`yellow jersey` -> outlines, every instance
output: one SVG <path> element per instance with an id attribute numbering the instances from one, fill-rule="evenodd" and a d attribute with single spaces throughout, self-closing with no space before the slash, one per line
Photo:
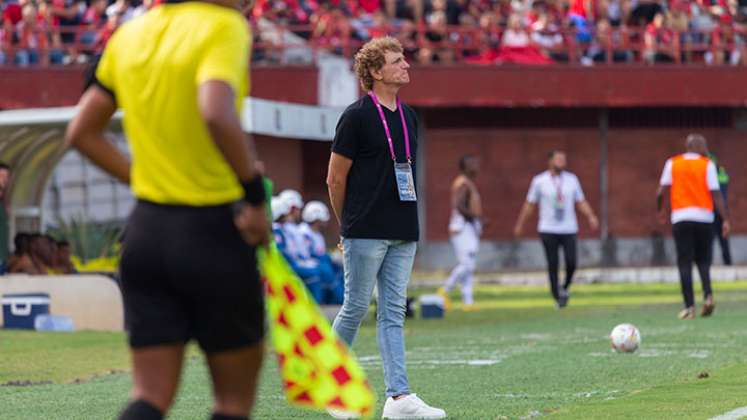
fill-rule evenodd
<path id="1" fill-rule="evenodd" d="M 119 107 L 124 111 L 123 124 L 132 155 L 131 188 L 137 198 L 163 204 L 202 206 L 225 204 L 239 199 L 244 195 L 239 181 L 212 139 L 198 108 L 198 86 L 210 80 L 224 81 L 232 87 L 235 95 L 237 112 L 241 115 L 242 104 L 249 88 L 249 58 L 251 42 L 248 24 L 239 11 L 203 2 L 192 1 L 158 6 L 142 16 L 125 23 L 113 34 L 104 51 L 95 74 L 97 83 L 112 92 Z"/>

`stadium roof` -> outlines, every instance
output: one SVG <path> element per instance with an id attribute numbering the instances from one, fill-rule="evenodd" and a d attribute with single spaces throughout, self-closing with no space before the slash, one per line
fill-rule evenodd
<path id="1" fill-rule="evenodd" d="M 77 112 L 75 107 L 28 109 L 0 112 L 0 160 L 9 164 L 14 171 L 8 196 L 11 200 L 7 203 L 13 210 L 11 232 L 40 230 L 42 201 L 46 185 L 55 167 L 66 151 L 64 143 L 64 131 L 67 124 Z M 329 141 L 333 138 L 335 123 L 343 109 L 294 104 L 251 98 L 247 98 L 242 116 L 242 124 L 247 132 L 283 138 Z M 121 131 L 122 112 L 118 112 L 112 120 L 110 130 Z"/>

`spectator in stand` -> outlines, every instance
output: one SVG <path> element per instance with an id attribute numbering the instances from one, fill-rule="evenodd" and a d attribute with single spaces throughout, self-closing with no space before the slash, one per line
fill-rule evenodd
<path id="1" fill-rule="evenodd" d="M 105 24 L 107 20 L 106 10 L 108 4 L 107 0 L 92 0 L 82 19 L 82 25 L 85 29 L 80 38 L 80 42 L 87 53 L 93 53 L 98 33 Z"/>
<path id="2" fill-rule="evenodd" d="M 592 33 L 591 28 L 593 28 L 595 16 L 595 3 L 591 0 L 571 0 L 568 16 L 569 21 L 575 29 L 576 33 L 576 38 L 579 43 L 589 43 L 592 39 Z"/>
<path id="3" fill-rule="evenodd" d="M 99 56 L 102 52 L 108 41 L 114 32 L 119 26 L 121 22 L 122 14 L 116 13 L 115 14 L 107 16 L 106 24 L 100 28 L 96 35 L 95 41 L 93 49 L 95 55 Z"/>
<path id="4" fill-rule="evenodd" d="M 82 24 L 90 29 L 94 31 L 103 25 L 107 16 L 108 0 L 92 0 L 82 19 Z"/>
<path id="5" fill-rule="evenodd" d="M 569 16 L 575 16 L 588 22 L 593 22 L 595 18 L 595 14 L 596 2 L 592 0 L 570 0 L 570 5 Z"/>
<path id="6" fill-rule="evenodd" d="M 564 39 L 559 27 L 555 23 L 550 20 L 550 14 L 543 10 L 539 12 L 535 22 L 531 26 L 531 41 L 542 49 L 543 54 L 547 55 L 556 61 L 568 61 L 568 54 L 562 50 L 564 43 Z"/>
<path id="7" fill-rule="evenodd" d="M 387 20 L 386 16 L 382 10 L 378 10 L 373 13 L 372 18 L 372 22 L 371 26 L 367 30 L 367 34 L 366 39 L 371 39 L 380 37 L 388 35 L 390 30 L 389 24 Z"/>
<path id="8" fill-rule="evenodd" d="M 501 32 L 496 15 L 493 11 L 487 11 L 480 14 L 478 25 L 479 29 L 477 35 L 478 51 L 477 55 L 465 58 L 465 62 L 473 64 L 480 64 L 484 65 L 491 64 L 495 61 L 498 56 L 498 49 L 500 44 Z"/>
<path id="9" fill-rule="evenodd" d="M 334 7 L 328 3 L 322 5 L 319 13 L 312 17 L 313 30 L 312 35 L 312 39 L 322 47 L 338 54 L 348 51 L 351 47 L 349 43 L 352 28 L 349 21 L 343 13 L 341 9 Z"/>
<path id="10" fill-rule="evenodd" d="M 630 11 L 631 2 L 628 0 L 599 0 L 599 6 L 601 17 L 606 19 L 613 28 L 619 28 L 626 21 L 626 17 L 630 15 L 631 9 Z"/>
<path id="11" fill-rule="evenodd" d="M 16 24 L 18 24 L 22 19 L 22 10 L 24 5 L 30 2 L 27 0 L 7 0 L 3 9 L 2 8 L 3 26 L 5 33 L 12 33 Z"/>
<path id="12" fill-rule="evenodd" d="M 689 42 L 689 32 L 690 28 L 688 12 L 689 8 L 686 3 L 687 0 L 675 0 L 670 3 L 669 16 L 670 24 L 675 38 L 678 38 L 680 46 L 686 46 Z M 692 52 L 687 48 L 680 48 L 680 57 L 683 62 L 690 62 L 692 59 Z"/>
<path id="13" fill-rule="evenodd" d="M 56 243 L 56 250 L 54 271 L 59 274 L 75 274 L 77 271 L 71 259 L 72 255 L 70 242 L 63 240 Z"/>
<path id="14" fill-rule="evenodd" d="M 744 45 L 740 45 L 737 36 L 733 19 L 730 15 L 724 12 L 717 17 L 718 23 L 712 34 L 712 39 L 711 39 L 713 50 L 706 53 L 705 58 L 707 64 L 712 64 L 721 65 L 727 63 L 731 65 L 738 65 L 744 61 L 743 51 Z"/>
<path id="15" fill-rule="evenodd" d="M 483 55 L 487 54 L 491 62 L 497 57 L 498 51 L 501 44 L 501 28 L 500 30 L 498 15 L 492 11 L 487 11 L 482 14 L 479 21 L 479 25 L 482 33 L 482 41 L 487 49 L 483 53 Z"/>
<path id="16" fill-rule="evenodd" d="M 397 37 L 402 44 L 405 56 L 409 59 L 416 59 L 419 51 L 417 24 L 411 20 L 401 20 L 399 30 Z"/>
<path id="17" fill-rule="evenodd" d="M 692 61 L 701 61 L 706 59 L 707 52 L 709 49 L 710 37 L 709 33 L 715 29 L 717 24 L 714 18 L 699 1 L 691 1 L 687 6 L 689 18 L 689 26 L 691 30 L 687 37 L 688 42 L 692 43 L 696 47 L 696 51 L 692 55 Z"/>
<path id="18" fill-rule="evenodd" d="M 38 22 L 44 29 L 47 34 L 47 38 L 49 47 L 49 62 L 52 64 L 62 64 L 64 57 L 59 27 L 55 26 L 55 19 L 52 12 L 52 7 L 48 0 L 41 0 L 38 4 Z"/>
<path id="19" fill-rule="evenodd" d="M 521 17 L 517 14 L 510 15 L 508 26 L 503 34 L 500 51 L 495 61 L 500 64 L 503 63 L 526 64 L 532 65 L 539 64 L 547 64 L 552 62 L 552 60 L 543 55 L 537 47 L 532 43 L 528 34 L 522 23 Z"/>
<path id="20" fill-rule="evenodd" d="M 424 19 L 427 23 L 431 19 L 431 15 L 434 13 L 441 12 L 446 13 L 447 7 L 447 0 L 431 0 L 428 2 L 424 3 Z"/>
<path id="21" fill-rule="evenodd" d="M 644 27 L 653 22 L 657 14 L 661 14 L 665 12 L 664 7 L 656 0 L 638 0 L 633 8 L 629 19 L 628 20 L 628 24 L 635 27 Z"/>
<path id="22" fill-rule="evenodd" d="M 29 239 L 28 258 L 23 258 L 23 254 L 12 270 L 13 273 L 22 273 L 34 275 L 45 275 L 49 274 L 54 262 L 54 258 L 53 249 L 49 240 L 43 235 L 37 233 L 31 234 Z"/>
<path id="23" fill-rule="evenodd" d="M 8 262 L 7 272 L 14 273 L 24 272 L 24 268 L 32 266 L 32 262 L 30 254 L 30 245 L 31 235 L 26 233 L 17 233 L 14 238 L 14 253 L 9 257 Z"/>
<path id="24" fill-rule="evenodd" d="M 116 0 L 115 2 L 106 8 L 105 12 L 107 17 L 111 17 L 116 15 L 119 16 L 120 24 L 125 22 L 133 18 L 135 10 L 131 4 L 131 0 Z"/>
<path id="25" fill-rule="evenodd" d="M 360 14 L 371 15 L 382 10 L 382 4 L 381 0 L 359 0 L 358 3 L 360 10 Z"/>
<path id="26" fill-rule="evenodd" d="M 671 24 L 667 16 L 663 13 L 657 13 L 651 23 L 646 26 L 644 37 L 645 46 L 644 57 L 648 63 L 671 63 L 675 61 L 675 35 L 671 28 Z"/>
<path id="27" fill-rule="evenodd" d="M 424 1 L 420 0 L 384 0 L 384 9 L 390 20 L 409 20 L 416 23 L 419 23 L 423 21 L 424 11 Z"/>
<path id="28" fill-rule="evenodd" d="M 489 11 L 493 13 L 499 26 L 504 27 L 507 25 L 509 17 L 514 13 L 514 8 L 511 0 L 499 0 L 486 10 L 483 10 L 483 12 Z"/>
<path id="29" fill-rule="evenodd" d="M 28 0 L 8 0 L 4 8 L 0 1 L 0 11 L 2 11 L 2 27 L 0 30 L 0 64 L 5 64 L 6 60 L 12 62 L 14 58 L 14 54 L 13 50 L 18 41 L 15 30 L 16 26 L 22 19 L 22 9 L 24 5 L 28 3 Z"/>
<path id="30" fill-rule="evenodd" d="M 85 61 L 85 57 L 79 55 L 77 46 L 79 27 L 82 17 L 87 7 L 85 1 L 73 0 L 52 0 L 52 15 L 54 19 L 54 25 L 59 28 L 61 41 L 66 54 L 63 63 L 68 64 L 75 62 L 81 63 Z"/>
<path id="31" fill-rule="evenodd" d="M 610 23 L 606 20 L 600 20 L 597 24 L 594 38 L 590 46 L 582 60 L 582 64 L 587 65 L 607 63 L 609 58 L 610 62 L 618 63 L 629 62 L 632 58 L 632 54 L 628 51 L 623 49 L 622 44 L 621 35 L 618 31 L 613 31 Z"/>
<path id="32" fill-rule="evenodd" d="M 449 63 L 453 62 L 453 51 L 449 46 L 449 34 L 446 22 L 446 15 L 444 11 L 438 10 L 428 15 L 427 30 L 421 40 L 421 45 L 418 56 L 418 62 L 422 64 L 428 64 L 434 62 L 445 63 Z"/>
<path id="33" fill-rule="evenodd" d="M 24 6 L 22 12 L 22 19 L 15 27 L 15 37 L 17 44 L 15 54 L 15 64 L 22 66 L 26 66 L 39 63 L 40 56 L 47 57 L 46 53 L 48 48 L 47 33 L 38 23 L 37 9 L 34 5 L 29 3 Z"/>
<path id="34" fill-rule="evenodd" d="M 744 23 L 747 19 L 747 0 L 737 0 L 736 2 L 734 14 L 735 14 L 737 22 Z"/>
<path id="35" fill-rule="evenodd" d="M 469 57 L 475 57 L 479 55 L 479 28 L 477 18 L 473 15 L 469 13 L 463 13 L 460 17 L 460 32 L 452 34 L 451 41 L 460 48 L 455 54 L 460 57 L 466 58 Z"/>
<path id="36" fill-rule="evenodd" d="M 154 4 L 153 0 L 143 0 L 139 6 L 134 9 L 133 14 L 133 18 L 141 16 L 151 9 L 154 5 Z"/>
<path id="37" fill-rule="evenodd" d="M 507 27 L 503 34 L 501 41 L 501 46 L 507 48 L 527 48 L 530 44 L 530 39 L 522 24 L 522 18 L 517 14 L 513 14 L 509 18 Z"/>

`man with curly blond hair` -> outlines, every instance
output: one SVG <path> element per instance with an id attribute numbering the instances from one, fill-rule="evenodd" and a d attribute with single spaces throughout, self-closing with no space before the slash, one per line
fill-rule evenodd
<path id="1" fill-rule="evenodd" d="M 343 307 L 332 325 L 342 339 L 351 345 L 368 310 L 375 285 L 378 289 L 377 334 L 384 372 L 387 398 L 382 417 L 392 419 L 440 419 L 446 416 L 444 410 L 431 407 L 410 391 L 406 370 L 403 328 L 405 319 L 407 286 L 410 278 L 419 237 L 417 197 L 415 178 L 417 158 L 418 125 L 416 111 L 400 102 L 397 95 L 400 88 L 409 82 L 409 65 L 405 59 L 401 44 L 395 38 L 383 37 L 367 42 L 355 56 L 355 70 L 366 94 L 346 109 L 338 123 L 332 149 L 327 180 L 332 206 L 341 228 L 341 247 L 343 251 L 345 290 Z M 352 414 L 335 411 L 329 411 L 334 418 L 355 418 Z"/>

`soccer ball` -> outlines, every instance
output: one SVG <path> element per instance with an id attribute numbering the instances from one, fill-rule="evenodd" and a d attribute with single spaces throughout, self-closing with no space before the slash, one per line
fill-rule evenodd
<path id="1" fill-rule="evenodd" d="M 641 341 L 640 331 L 633 325 L 628 323 L 618 325 L 613 329 L 610 335 L 610 340 L 612 348 L 619 352 L 631 353 L 636 351 Z"/>

